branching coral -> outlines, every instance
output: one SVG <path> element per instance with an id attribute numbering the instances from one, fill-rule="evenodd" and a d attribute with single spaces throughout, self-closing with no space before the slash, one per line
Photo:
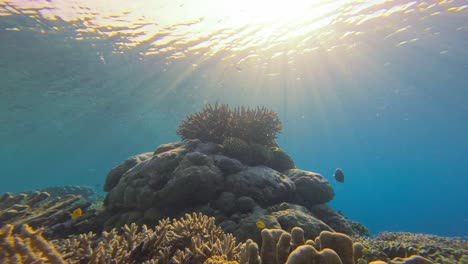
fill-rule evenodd
<path id="1" fill-rule="evenodd" d="M 468 254 L 468 241 L 459 239 L 448 238 L 429 235 L 399 232 L 383 232 L 373 239 L 362 239 L 362 242 L 375 252 L 375 251 L 379 251 L 387 255 L 390 259 L 399 257 L 404 258 L 416 254 L 427 258 L 438 263 L 449 263 L 453 262 L 458 263 Z"/>
<path id="2" fill-rule="evenodd" d="M 0 225 L 11 224 L 15 226 L 28 225 L 34 228 L 38 228 L 47 227 L 44 231 L 44 236 L 50 238 L 63 237 L 73 233 L 79 233 L 86 232 L 93 230 L 97 227 L 96 219 L 97 215 L 97 210 L 91 208 L 93 204 L 89 200 L 85 199 L 80 195 L 52 196 L 46 192 L 32 192 L 30 193 L 21 193 L 15 194 L 5 193 L 0 198 Z M 76 219 L 72 219 L 70 215 L 74 210 L 79 208 L 84 213 Z"/>
<path id="3" fill-rule="evenodd" d="M 276 145 L 276 135 L 281 132 L 282 126 L 277 113 L 264 107 L 257 107 L 256 109 L 252 109 L 243 107 L 234 108 L 232 122 L 233 136 L 235 136 L 243 139 L 250 143 L 256 143 L 267 146 L 271 146 Z"/>
<path id="4" fill-rule="evenodd" d="M 233 114 L 232 110 L 225 104 L 218 105 L 217 103 L 213 106 L 209 104 L 200 112 L 191 114 L 182 122 L 177 131 L 177 134 L 181 136 L 183 140 L 196 139 L 218 143 L 222 143 L 225 137 L 227 137 L 232 128 L 233 122 L 232 123 Z"/>
<path id="5" fill-rule="evenodd" d="M 14 226 L 12 225 L 5 225 L 0 230 L 0 259 L 1 263 L 9 263 L 13 264 L 20 263 L 42 263 L 61 264 L 65 262 L 59 252 L 57 252 L 53 245 L 43 238 L 42 234 L 42 230 L 35 231 L 26 225 L 23 225 L 20 234 L 13 234 Z"/>
<path id="6" fill-rule="evenodd" d="M 150 229 L 145 226 L 139 227 L 135 224 L 123 227 L 118 231 L 114 229 L 99 236 L 92 233 L 83 234 L 65 239 L 49 242 L 42 237 L 42 230 L 34 231 L 27 226 L 23 226 L 20 234 L 13 234 L 14 225 L 6 225 L 0 229 L 0 263 L 50 263 L 54 264 L 69 263 L 73 264 L 82 263 L 107 264 L 107 263 L 182 264 L 286 264 L 369 263 L 366 259 L 360 258 L 368 249 L 360 243 L 353 243 L 349 237 L 344 234 L 324 231 L 314 240 L 305 240 L 302 228 L 294 227 L 290 233 L 280 229 L 263 229 L 261 233 L 263 240 L 260 255 L 258 245 L 250 239 L 243 243 L 237 243 L 233 235 L 224 233 L 221 228 L 215 225 L 214 218 L 197 213 L 187 214 L 183 218 L 171 220 L 167 219 L 161 220 L 154 229 Z M 411 261 L 420 261 L 418 263 L 433 263 L 429 260 L 419 256 L 411 256 L 405 259 L 396 258 L 387 263 L 416 263 Z M 380 260 L 373 263 L 385 263 Z M 460 258 L 461 264 L 466 259 Z"/>
<path id="7" fill-rule="evenodd" d="M 115 229 L 104 233 L 98 240 L 98 244 L 90 241 L 96 240 L 95 235 L 91 233 L 77 236 L 64 240 L 57 240 L 53 242 L 60 252 L 64 252 L 64 259 L 71 263 L 111 263 L 115 260 L 119 263 L 201 263 L 208 260 L 213 261 L 223 259 L 227 261 L 239 261 L 241 243 L 239 245 L 231 234 L 225 234 L 220 227 L 216 226 L 213 218 L 200 214 L 193 213 L 178 220 L 163 219 L 153 230 L 143 226 L 139 228 L 134 224 L 122 227 L 120 233 Z"/>
<path id="8" fill-rule="evenodd" d="M 253 109 L 242 107 L 238 107 L 233 110 L 226 104 L 217 105 L 217 103 L 213 106 L 209 104 L 200 112 L 191 114 L 182 122 L 176 133 L 181 136 L 183 140 L 196 139 L 212 142 L 220 144 L 228 137 L 234 137 L 239 138 L 249 143 L 255 143 L 267 146 L 272 146 L 277 145 L 275 141 L 278 133 L 283 129 L 277 113 L 264 107 L 258 107 Z"/>

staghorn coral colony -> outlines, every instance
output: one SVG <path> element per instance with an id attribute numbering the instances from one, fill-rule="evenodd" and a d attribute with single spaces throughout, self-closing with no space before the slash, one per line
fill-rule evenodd
<path id="1" fill-rule="evenodd" d="M 290 232 L 280 229 L 261 229 L 262 242 L 260 246 L 250 239 L 240 244 L 233 235 L 227 234 L 215 224 L 215 219 L 199 213 L 193 213 L 176 220 L 163 219 L 153 228 L 149 228 L 145 225 L 139 227 L 135 224 L 125 225 L 118 230 L 114 228 L 108 232 L 104 231 L 99 236 L 92 232 L 84 234 L 74 235 L 67 238 L 48 241 L 42 236 L 42 230 L 34 231 L 28 225 L 24 226 L 19 233 L 13 234 L 14 225 L 6 225 L 0 229 L 0 258 L 3 263 L 92 263 L 100 264 L 113 263 L 187 263 L 200 264 L 204 263 L 277 264 L 302 264 L 335 263 L 342 264 L 365 263 L 377 264 L 386 263 L 466 263 L 466 257 L 433 262 L 430 258 L 414 255 L 391 259 L 383 253 L 360 242 L 355 242 L 347 235 L 335 232 L 323 231 L 314 239 L 305 237 L 303 228 L 294 227 Z M 386 262 L 379 260 L 368 260 L 371 253 L 380 255 Z M 429 236 L 421 239 L 431 239 Z"/>
<path id="2" fill-rule="evenodd" d="M 281 132 L 282 126 L 277 113 L 264 107 L 258 107 L 254 109 L 243 107 L 237 107 L 231 110 L 228 105 L 224 104 L 219 105 L 217 103 L 213 106 L 209 104 L 200 112 L 189 115 L 181 124 L 176 133 L 181 136 L 183 140 L 197 139 L 206 142 L 211 142 L 221 144 L 226 138 L 231 137 L 242 139 L 248 143 L 255 143 L 267 146 L 275 146 L 277 134 Z"/>
<path id="3" fill-rule="evenodd" d="M 249 108 L 215 104 L 206 106 L 201 112 L 189 115 L 181 124 L 177 132 L 184 141 L 160 145 L 155 151 L 140 154 L 128 159 L 112 169 L 107 176 L 104 186 L 107 195 L 102 199 L 92 195 L 92 190 L 80 187 L 54 187 L 34 192 L 14 194 L 6 193 L 0 197 L 0 263 L 247 263 L 251 264 L 322 263 L 362 264 L 369 263 L 468 263 L 468 245 L 466 241 L 403 233 L 385 233 L 373 239 L 368 238 L 369 231 L 362 225 L 348 219 L 326 204 L 335 197 L 334 190 L 326 179 L 317 173 L 296 168 L 293 160 L 275 141 L 282 127 L 277 114 L 265 107 Z"/>

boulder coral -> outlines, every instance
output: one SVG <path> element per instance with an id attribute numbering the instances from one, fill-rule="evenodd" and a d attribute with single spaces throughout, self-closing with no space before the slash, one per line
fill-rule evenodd
<path id="1" fill-rule="evenodd" d="M 334 192 L 329 182 L 320 174 L 297 169 L 282 165 L 283 172 L 265 165 L 251 165 L 247 161 L 225 156 L 225 149 L 218 144 L 195 139 L 184 142 L 178 142 L 161 145 L 153 152 L 148 152 L 132 157 L 118 165 L 109 172 L 104 188 L 108 193 L 104 200 L 105 213 L 108 217 L 105 223 L 106 230 L 132 223 L 152 225 L 166 217 L 178 217 L 191 210 L 195 210 L 215 216 L 221 225 L 237 235 L 242 232 L 242 221 L 255 215 L 254 211 L 256 207 L 264 211 L 263 215 L 276 217 L 284 229 L 298 225 L 315 235 L 324 230 L 335 230 L 326 223 L 308 227 L 292 220 L 311 218 L 315 224 L 321 220 L 306 209 L 301 212 L 293 210 L 286 212 L 269 212 L 266 208 L 286 202 L 301 205 L 307 208 L 323 204 L 333 199 Z M 331 211 L 327 214 L 327 219 L 333 219 L 330 215 L 338 216 Z M 349 228 L 340 228 L 350 234 L 354 231 Z M 334 220 L 333 226 L 340 227 Z M 342 224 L 347 222 L 342 218 Z M 285 153 L 275 149 L 279 153 Z"/>
<path id="2" fill-rule="evenodd" d="M 283 129 L 277 113 L 264 107 L 251 108 L 241 107 L 231 108 L 224 104 L 206 105 L 202 111 L 191 114 L 181 123 L 177 132 L 184 141 L 160 145 L 155 151 L 144 153 L 131 157 L 112 169 L 106 177 L 104 191 L 108 192 L 104 200 L 104 206 L 106 219 L 104 225 L 106 230 L 132 223 L 153 225 L 165 217 L 178 217 L 188 212 L 196 211 L 215 216 L 220 225 L 242 239 L 247 238 L 242 234 L 251 234 L 259 218 L 272 219 L 273 227 L 289 228 L 298 225 L 305 229 L 307 234 L 316 235 L 322 230 L 339 231 L 349 234 L 355 233 L 346 220 L 331 209 L 325 214 L 312 214 L 311 209 L 321 213 L 326 210 L 312 208 L 325 204 L 333 199 L 336 194 L 327 179 L 318 173 L 298 169 L 290 155 L 280 148 L 276 141 L 277 134 Z M 272 211 L 267 209 L 285 203 L 302 206 L 306 210 L 286 209 Z M 258 242 L 259 236 L 257 231 L 253 239 Z"/>

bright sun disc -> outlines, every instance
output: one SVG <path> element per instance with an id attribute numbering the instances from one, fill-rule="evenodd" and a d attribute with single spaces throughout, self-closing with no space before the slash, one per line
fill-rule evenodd
<path id="1" fill-rule="evenodd" d="M 260 23 L 267 22 L 272 22 L 276 20 L 283 19 L 290 19 L 299 17 L 305 15 L 307 11 L 311 6 L 311 1 L 298 0 L 282 1 L 256 0 L 257 1 L 247 0 L 239 0 L 241 1 L 236 1 L 235 6 L 231 6 L 231 11 L 237 11 L 235 15 L 239 15 L 241 19 L 243 17 L 249 18 L 255 21 Z"/>

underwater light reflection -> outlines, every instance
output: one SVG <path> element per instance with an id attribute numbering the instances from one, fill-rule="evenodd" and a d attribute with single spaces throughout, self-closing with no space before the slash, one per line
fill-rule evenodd
<path id="1" fill-rule="evenodd" d="M 336 1 L 303 1 L 299 0 L 281 1 L 216 1 L 212 0 L 190 1 L 102 1 L 82 0 L 78 2 L 41 0 L 37 1 L 1 1 L 0 16 L 23 15 L 31 19 L 27 24 L 9 24 L 9 30 L 38 30 L 44 34 L 62 29 L 51 22 L 76 22 L 75 38 L 79 40 L 102 38 L 114 38 L 119 39 L 116 54 L 131 49 L 139 48 L 142 56 L 163 55 L 170 59 L 183 58 L 198 52 L 208 59 L 225 51 L 237 52 L 258 50 L 269 52 L 261 56 L 269 56 L 295 48 L 295 55 L 301 55 L 314 48 L 321 47 L 328 49 L 338 46 L 353 47 L 352 36 L 363 34 L 374 26 L 374 20 L 380 21 L 390 19 L 394 22 L 416 14 L 420 20 L 447 12 L 466 12 L 466 5 L 462 5 L 462 1 L 393 1 L 385 0 L 363 1 L 348 0 Z M 400 28 L 389 29 L 396 33 Z"/>

